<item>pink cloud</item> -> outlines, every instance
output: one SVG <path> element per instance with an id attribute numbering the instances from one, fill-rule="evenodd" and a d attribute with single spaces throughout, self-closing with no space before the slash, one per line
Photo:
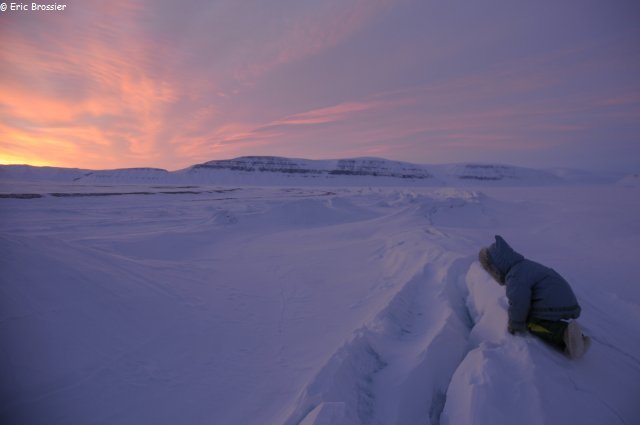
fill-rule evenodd
<path id="1" fill-rule="evenodd" d="M 333 47 L 362 27 L 388 4 L 387 0 L 373 1 L 352 0 L 347 2 L 326 2 L 301 10 L 286 24 L 270 28 L 268 19 L 254 33 L 263 35 L 251 43 L 243 43 L 242 57 L 221 62 L 220 66 L 182 69 L 179 63 L 165 63 L 166 58 L 177 53 L 176 46 L 150 37 L 141 24 L 153 11 L 149 5 L 124 1 L 103 2 L 87 2 L 71 9 L 75 15 L 65 15 L 76 25 L 69 25 L 69 21 L 45 22 L 40 32 L 57 34 L 45 43 L 40 42 L 38 32 L 29 32 L 16 25 L 2 30 L 13 41 L 4 46 L 0 58 L 7 72 L 0 76 L 1 106 L 6 123 L 0 130 L 0 149 L 5 157 L 22 158 L 27 163 L 45 155 L 52 164 L 72 163 L 77 166 L 93 167 L 120 166 L 175 161 L 176 153 L 184 164 L 198 158 L 232 151 L 267 142 L 279 134 L 242 110 L 235 101 L 240 91 L 221 88 L 222 82 L 230 77 L 239 78 L 246 87 L 266 72 Z M 316 111 L 316 116 L 291 116 L 290 120 L 317 120 L 335 118 L 340 111 Z M 236 46 L 230 45 L 226 52 L 233 52 Z M 235 105 L 227 111 L 224 105 Z"/>
<path id="2" fill-rule="evenodd" d="M 346 120 L 353 117 L 357 114 L 376 109 L 393 106 L 389 102 L 377 101 L 367 101 L 363 102 L 347 102 L 332 106 L 320 108 L 313 110 L 292 115 L 283 119 L 275 121 L 271 124 L 275 126 L 280 125 L 299 125 L 320 124 Z"/>
<path id="3" fill-rule="evenodd" d="M 494 27 L 475 36 L 471 31 L 459 36 L 430 16 L 414 15 L 412 11 L 430 12 L 431 5 L 391 0 L 360 0 L 274 3 L 267 6 L 224 0 L 218 2 L 192 1 L 183 4 L 117 1 L 87 1 L 70 9 L 70 14 L 21 22 L 4 14 L 0 37 L 12 40 L 0 48 L 0 115 L 0 160 L 67 165 L 96 168 L 151 165 L 174 169 L 215 158 L 253 154 L 275 154 L 316 157 L 358 156 L 388 153 L 393 158 L 412 160 L 447 158 L 474 150 L 495 153 L 541 150 L 592 136 L 593 129 L 637 126 L 640 104 L 636 80 L 628 77 L 640 65 L 616 37 L 603 41 L 574 43 L 552 48 L 543 44 L 530 51 L 516 52 L 500 41 L 512 28 Z M 481 25 L 470 19 L 476 32 Z M 475 45 L 486 49 L 476 54 Z"/>
<path id="4" fill-rule="evenodd" d="M 131 7 L 128 2 L 110 2 L 109 5 L 94 5 L 103 16 L 117 18 L 119 33 L 111 27 L 99 24 L 97 29 L 80 29 L 60 23 L 56 27 L 56 36 L 45 44 L 40 43 L 30 34 L 15 30 L 11 37 L 11 43 L 4 49 L 1 60 L 10 72 L 0 78 L 0 91 L 5 94 L 0 102 L 6 123 L 0 131 L 1 148 L 5 154 L 30 160 L 37 156 L 47 157 L 52 164 L 73 163 L 79 166 L 95 166 L 122 163 L 124 158 L 141 163 L 153 158 L 159 142 L 157 136 L 163 125 L 165 107 L 176 99 L 175 88 L 171 82 L 154 75 L 150 70 L 150 54 L 157 46 L 148 40 L 132 38 L 140 9 Z M 16 141 L 21 141 L 20 148 L 16 149 Z M 78 31 L 82 31 L 84 36 L 78 38 Z M 92 26 L 90 21 L 80 25 Z"/>

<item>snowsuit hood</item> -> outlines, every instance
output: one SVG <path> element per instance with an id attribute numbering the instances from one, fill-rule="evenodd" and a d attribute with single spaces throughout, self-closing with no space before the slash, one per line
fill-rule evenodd
<path id="1" fill-rule="evenodd" d="M 516 264 L 524 260 L 524 256 L 523 256 L 512 249 L 510 245 L 500 236 L 496 234 L 495 238 L 495 242 L 489 246 L 488 251 L 490 258 L 490 260 L 494 267 L 499 271 L 502 276 L 506 276 L 511 268 Z"/>

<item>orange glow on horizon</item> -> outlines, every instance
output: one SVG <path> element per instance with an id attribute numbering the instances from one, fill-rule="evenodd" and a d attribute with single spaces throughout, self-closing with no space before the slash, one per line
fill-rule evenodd
<path id="1" fill-rule="evenodd" d="M 40 158 L 30 158 L 24 157 L 12 156 L 8 154 L 0 153 L 0 165 L 26 165 L 42 167 L 47 166 L 57 166 L 57 164 L 43 160 Z"/>

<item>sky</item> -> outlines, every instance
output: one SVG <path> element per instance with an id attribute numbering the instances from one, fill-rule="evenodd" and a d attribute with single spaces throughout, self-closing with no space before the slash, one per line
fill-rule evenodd
<path id="1" fill-rule="evenodd" d="M 640 2 L 633 0 L 547 0 L 525 1 L 501 0 L 216 0 L 212 1 L 144 0 L 61 0 L 61 10 L 48 11 L 11 10 L 11 1 L 0 15 L 0 164 L 24 164 L 99 169 L 153 167 L 175 170 L 211 160 L 250 155 L 271 155 L 313 159 L 378 157 L 424 164 L 467 162 L 500 163 L 539 168 L 558 167 L 640 171 Z"/>

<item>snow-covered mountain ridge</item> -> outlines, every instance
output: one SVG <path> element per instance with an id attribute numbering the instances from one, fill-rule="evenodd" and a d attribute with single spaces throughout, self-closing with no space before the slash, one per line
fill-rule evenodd
<path id="1" fill-rule="evenodd" d="M 268 172 L 294 174 L 335 175 L 386 177 L 417 179 L 433 178 L 428 171 L 427 167 L 409 163 L 376 158 L 362 158 L 331 160 L 315 160 L 293 159 L 281 157 L 265 156 L 249 156 L 228 160 L 218 160 L 192 166 L 190 170 L 199 170 L 204 169 L 252 172 Z"/>
<path id="2" fill-rule="evenodd" d="M 560 183 L 562 180 L 547 172 L 505 165 L 483 164 L 465 164 L 435 165 L 419 164 L 376 158 L 355 158 L 332 160 L 313 160 L 266 156 L 248 156 L 229 160 L 218 160 L 192 166 L 180 172 L 193 176 L 197 175 L 201 176 L 208 172 L 238 172 L 246 175 L 251 173 L 266 176 L 266 173 L 286 175 L 290 178 L 301 177 L 308 181 L 314 179 L 375 184 L 362 178 L 375 178 L 387 180 L 403 181 L 421 185 L 456 185 L 472 182 L 551 183 Z"/>
<path id="3" fill-rule="evenodd" d="M 24 165 L 0 165 L 0 180 L 47 181 L 87 184 L 103 183 L 138 184 L 142 183 L 244 185 L 271 186 L 291 185 L 310 186 L 367 186 L 371 185 L 390 186 L 468 186 L 472 185 L 529 186 L 593 182 L 593 175 L 585 171 L 582 178 L 565 179 L 560 173 L 508 165 L 469 163 L 438 165 L 419 164 L 376 158 L 352 158 L 332 160 L 315 160 L 268 156 L 246 156 L 233 159 L 208 161 L 173 172 L 156 168 L 133 168 L 109 170 L 91 170 L 71 168 L 39 167 Z"/>

